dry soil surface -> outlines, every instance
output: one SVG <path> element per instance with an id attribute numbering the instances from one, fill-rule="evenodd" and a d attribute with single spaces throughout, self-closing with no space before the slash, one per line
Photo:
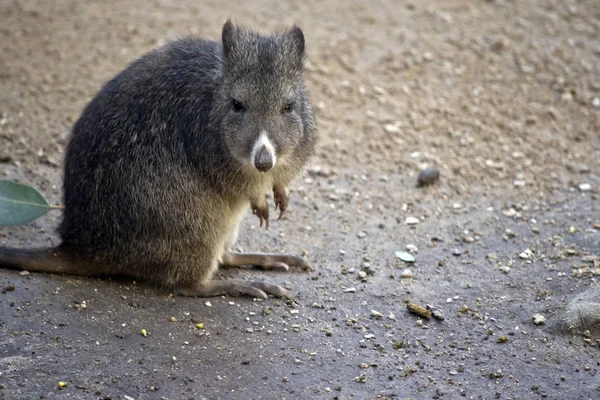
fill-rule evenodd
<path id="1" fill-rule="evenodd" d="M 219 40 L 221 26 L 228 17 L 266 32 L 296 23 L 304 30 L 308 46 L 307 83 L 319 120 L 321 143 L 307 175 L 294 184 L 288 216 L 265 232 L 249 214 L 245 220 L 238 245 L 245 250 L 307 252 L 316 273 L 231 270 L 226 275 L 251 276 L 287 285 L 298 299 L 295 304 L 272 298 L 260 302 L 249 298 L 173 298 L 161 289 L 126 280 L 84 279 L 0 270 L 0 397 L 8 399 L 59 398 L 86 399 L 347 399 L 351 398 L 600 399 L 600 292 L 598 288 L 600 241 L 600 3 L 596 0 L 304 1 L 252 2 L 155 0 L 151 1 L 2 0 L 0 4 L 0 178 L 33 184 L 53 203 L 61 203 L 61 170 L 64 147 L 73 122 L 100 86 L 137 57 L 177 36 L 197 35 Z M 53 245 L 59 240 L 54 231 L 61 216 L 56 210 L 28 225 L 0 229 L 0 244 L 21 247 Z M 430 165 L 441 170 L 440 182 L 428 187 L 415 187 L 417 173 Z M 444 320 L 426 318 L 407 312 L 405 299 L 443 312 Z M 403 265 L 394 252 L 408 248 L 417 261 Z M 546 324 L 533 324 L 534 313 L 546 318 Z M 419 223 L 407 225 L 410 216 Z"/>

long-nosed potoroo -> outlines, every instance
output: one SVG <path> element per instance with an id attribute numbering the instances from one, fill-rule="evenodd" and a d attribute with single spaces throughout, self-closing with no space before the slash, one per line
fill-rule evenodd
<path id="1" fill-rule="evenodd" d="M 291 298 L 290 292 L 278 285 L 257 281 L 212 279 L 220 265 L 238 266 L 247 265 L 287 270 L 291 267 L 310 268 L 304 257 L 270 253 L 238 253 L 230 250 L 236 239 L 240 222 L 249 207 L 268 228 L 269 210 L 266 193 L 271 190 L 280 218 L 288 206 L 288 186 L 301 172 L 314 152 L 318 139 L 316 124 L 303 81 L 305 41 L 302 29 L 295 27 L 270 35 L 263 35 L 227 21 L 222 28 L 222 43 L 194 38 L 177 40 L 150 52 L 134 62 L 105 85 L 87 106 L 73 128 L 67 148 L 64 166 L 64 214 L 59 230 L 61 242 L 57 247 L 46 249 L 22 249 L 0 248 L 0 266 L 33 271 L 85 275 L 123 275 L 164 284 L 176 294 L 185 296 L 246 295 L 265 298 L 267 294 Z"/>

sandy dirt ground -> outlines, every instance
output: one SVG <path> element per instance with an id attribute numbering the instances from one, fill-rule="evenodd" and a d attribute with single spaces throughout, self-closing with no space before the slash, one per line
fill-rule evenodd
<path id="1" fill-rule="evenodd" d="M 306 252 L 317 271 L 281 273 L 228 269 L 226 276 L 255 277 L 288 286 L 297 299 L 295 304 L 272 298 L 262 301 L 245 298 L 172 298 L 163 290 L 128 280 L 84 279 L 0 270 L 0 399 L 346 399 L 387 398 L 436 399 L 600 399 L 600 290 L 597 282 L 600 275 L 600 4 L 597 0 L 303 1 L 150 1 L 0 0 L 0 178 L 33 184 L 54 204 L 61 204 L 61 171 L 64 148 L 73 122 L 101 85 L 142 54 L 178 36 L 195 35 L 218 40 L 223 22 L 229 17 L 266 33 L 296 23 L 305 31 L 308 54 L 306 81 L 318 118 L 322 142 L 306 176 L 294 183 L 288 215 L 265 232 L 249 214 L 244 222 L 238 245 L 247 250 Z M 54 245 L 59 239 L 54 231 L 62 215 L 55 211 L 26 226 L 0 228 L 0 244 L 21 247 Z M 444 314 L 444 320 L 422 318 L 407 311 L 405 300 L 432 307 Z M 442 178 L 432 186 L 416 187 L 416 176 L 425 167 L 438 167 Z M 404 265 L 394 254 L 409 249 L 417 261 Z M 546 318 L 546 324 L 533 324 L 534 313 Z"/>

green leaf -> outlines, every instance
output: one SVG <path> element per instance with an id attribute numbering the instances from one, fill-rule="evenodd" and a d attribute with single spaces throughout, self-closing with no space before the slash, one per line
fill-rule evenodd
<path id="1" fill-rule="evenodd" d="M 0 225 L 9 226 L 26 224 L 38 218 L 46 213 L 51 209 L 56 207 L 50 205 L 42 195 L 35 189 L 29 185 L 21 184 L 6 180 L 0 180 Z"/>

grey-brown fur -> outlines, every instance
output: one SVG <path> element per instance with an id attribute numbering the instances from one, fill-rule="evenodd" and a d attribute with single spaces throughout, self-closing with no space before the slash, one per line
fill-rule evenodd
<path id="1" fill-rule="evenodd" d="M 265 292 L 288 297 L 289 293 L 280 287 L 256 282 L 211 280 L 220 263 L 233 265 L 256 264 L 269 268 L 307 267 L 301 257 L 269 254 L 242 255 L 227 251 L 236 239 L 239 222 L 250 206 L 259 218 L 268 220 L 267 191 L 273 190 L 276 204 L 283 214 L 287 205 L 287 186 L 301 171 L 314 152 L 317 139 L 316 123 L 303 86 L 304 36 L 298 27 L 267 37 L 234 25 L 229 20 L 223 27 L 222 44 L 198 39 L 184 39 L 170 43 L 143 56 L 105 85 L 85 109 L 75 125 L 67 148 L 64 169 L 64 217 L 59 229 L 62 242 L 53 252 L 0 249 L 0 264 L 33 270 L 91 275 L 126 275 L 167 285 L 182 294 L 204 296 L 239 293 L 265 297 Z M 266 131 L 275 150 L 277 162 L 268 172 L 261 172 L 249 160 L 253 145 L 261 131 Z M 236 111 L 232 105 L 234 98 L 244 109 Z"/>

